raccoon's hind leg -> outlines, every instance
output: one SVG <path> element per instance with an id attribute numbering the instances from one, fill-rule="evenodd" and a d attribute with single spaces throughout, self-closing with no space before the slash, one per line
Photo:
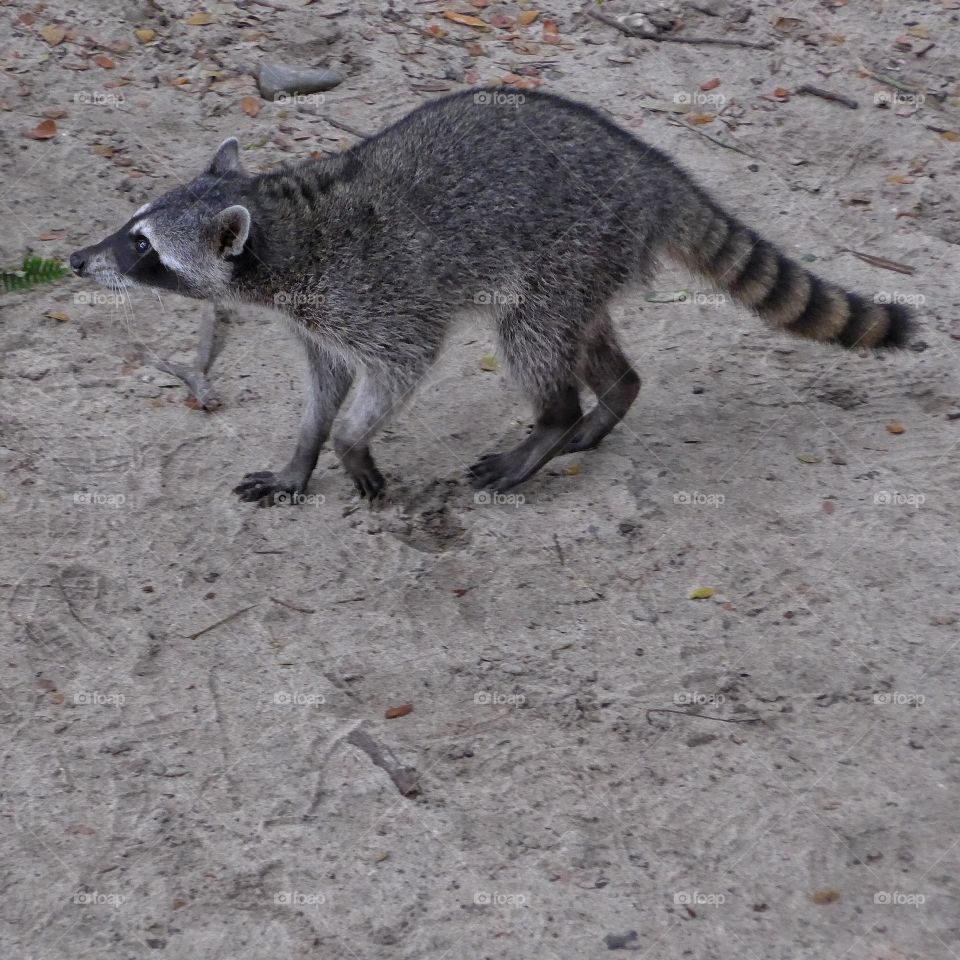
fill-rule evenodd
<path id="1" fill-rule="evenodd" d="M 578 322 L 571 320 L 568 310 L 548 310 L 541 302 L 534 308 L 521 307 L 500 318 L 500 342 L 509 366 L 533 400 L 536 413 L 536 423 L 526 440 L 507 452 L 487 454 L 467 471 L 471 484 L 476 488 L 488 487 L 500 493 L 523 482 L 563 449 L 577 423 L 583 418 L 575 380 Z"/>
<path id="2" fill-rule="evenodd" d="M 307 353 L 308 367 L 306 395 L 297 445 L 289 463 L 278 471 L 263 471 L 246 474 L 234 491 L 243 501 L 259 502 L 263 507 L 283 500 L 285 495 L 302 494 L 315 467 L 321 449 L 329 434 L 335 417 L 351 386 L 353 374 L 341 361 L 327 354 L 314 341 L 304 334 L 301 338 Z"/>
<path id="3" fill-rule="evenodd" d="M 537 417 L 534 427 L 525 440 L 508 452 L 486 454 L 467 471 L 471 484 L 476 488 L 488 487 L 501 493 L 523 482 L 555 456 L 562 452 L 571 429 L 582 418 L 578 392 L 574 384 L 570 382 L 557 387 L 549 394 L 536 399 Z"/>
<path id="4" fill-rule="evenodd" d="M 578 374 L 597 398 L 596 406 L 582 418 L 564 446 L 563 453 L 571 453 L 594 448 L 622 420 L 639 393 L 641 383 L 640 378 L 623 352 L 612 325 L 608 311 L 604 308 L 598 314 L 585 345 Z"/>

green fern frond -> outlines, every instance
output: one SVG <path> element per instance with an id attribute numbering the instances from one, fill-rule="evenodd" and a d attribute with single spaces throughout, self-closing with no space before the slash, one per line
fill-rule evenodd
<path id="1" fill-rule="evenodd" d="M 26 255 L 22 267 L 18 270 L 0 272 L 0 287 L 5 292 L 26 290 L 43 283 L 53 282 L 67 275 L 68 271 L 59 260 L 47 259 L 37 256 Z"/>

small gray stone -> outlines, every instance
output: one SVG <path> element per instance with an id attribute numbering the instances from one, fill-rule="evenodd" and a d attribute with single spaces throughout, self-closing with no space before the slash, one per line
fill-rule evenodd
<path id="1" fill-rule="evenodd" d="M 342 83 L 345 77 L 336 71 L 325 68 L 303 68 L 265 60 L 259 64 L 256 75 L 261 96 L 268 100 L 274 100 L 278 94 L 309 94 L 330 89 Z"/>
<path id="2" fill-rule="evenodd" d="M 608 933 L 605 937 L 605 942 L 608 949 L 613 950 L 634 950 L 639 948 L 638 934 L 634 929 L 623 934 L 616 934 Z"/>

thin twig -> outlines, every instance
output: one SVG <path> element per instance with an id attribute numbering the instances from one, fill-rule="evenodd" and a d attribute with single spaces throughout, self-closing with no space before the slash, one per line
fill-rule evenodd
<path id="1" fill-rule="evenodd" d="M 627 36 L 659 42 L 672 42 L 692 44 L 708 44 L 761 49 L 770 49 L 774 44 L 770 41 L 753 41 L 735 38 L 702 37 L 665 34 L 659 34 L 640 28 L 631 27 L 616 18 L 589 8 L 586 12 L 588 16 L 617 30 Z"/>
<path id="2" fill-rule="evenodd" d="M 701 714 L 665 708 L 651 708 L 646 711 L 646 719 L 650 723 L 650 715 L 654 713 L 664 713 L 675 714 L 687 717 L 692 717 L 720 722 L 732 723 L 759 722 L 762 718 L 758 717 L 742 718 L 724 718 Z"/>
<path id="3" fill-rule="evenodd" d="M 346 122 L 325 114 L 315 114 L 320 119 L 332 126 L 361 139 L 367 139 L 373 135 L 369 132 L 363 131 L 353 126 Z"/>
<path id="4" fill-rule="evenodd" d="M 861 58 L 854 54 L 853 60 L 856 66 L 864 73 L 871 78 L 900 91 L 920 98 L 921 102 L 925 102 L 929 99 L 933 99 L 933 106 L 942 110 L 942 103 L 947 93 L 930 91 L 925 89 L 918 89 L 890 75 L 880 72 L 865 64 Z"/>
<path id="5" fill-rule="evenodd" d="M 847 252 L 852 254 L 867 263 L 873 266 L 906 275 L 914 275 L 916 271 L 914 267 L 906 264 L 891 260 L 887 258 L 858 251 L 848 248 L 841 248 L 841 252 Z"/>
<path id="6" fill-rule="evenodd" d="M 207 633 L 231 621 L 242 614 L 258 605 L 259 604 L 251 604 L 232 613 L 218 621 L 208 626 L 193 634 L 187 636 L 187 639 L 194 640 Z"/>
<path id="7" fill-rule="evenodd" d="M 852 109 L 858 109 L 859 105 L 857 101 L 850 97 L 808 84 L 803 84 L 794 91 L 798 94 L 806 93 L 826 100 L 838 102 Z"/>
<path id="8" fill-rule="evenodd" d="M 756 155 L 736 145 L 726 143 L 719 139 L 714 137 L 698 127 L 692 125 L 682 121 L 672 119 L 668 119 L 668 123 L 682 127 L 691 131 L 724 148 L 737 152 L 754 160 L 759 159 Z"/>
<path id="9" fill-rule="evenodd" d="M 561 566 L 565 565 L 565 560 L 562 548 L 558 538 L 557 534 L 553 533 L 553 540 L 557 555 Z"/>
<path id="10" fill-rule="evenodd" d="M 303 613 L 312 614 L 316 612 L 313 608 L 300 607 L 285 601 L 277 597 L 271 596 L 270 598 L 273 602 L 292 610 Z"/>

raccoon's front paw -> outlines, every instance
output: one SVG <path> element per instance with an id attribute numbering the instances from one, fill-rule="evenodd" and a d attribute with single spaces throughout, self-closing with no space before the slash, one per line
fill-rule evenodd
<path id="1" fill-rule="evenodd" d="M 295 502 L 297 495 L 302 494 L 305 486 L 303 482 L 291 479 L 282 473 L 278 474 L 268 471 L 248 473 L 233 490 L 243 501 L 256 502 L 261 506 L 288 504 Z"/>

